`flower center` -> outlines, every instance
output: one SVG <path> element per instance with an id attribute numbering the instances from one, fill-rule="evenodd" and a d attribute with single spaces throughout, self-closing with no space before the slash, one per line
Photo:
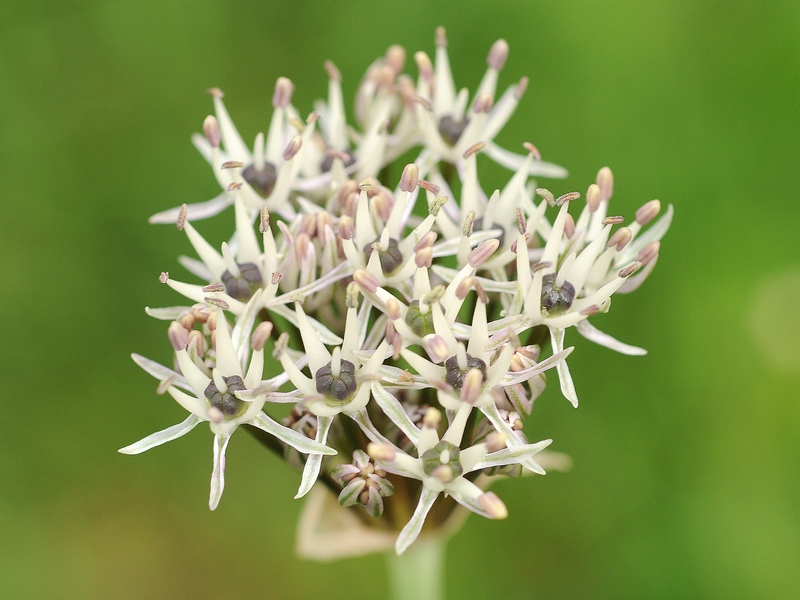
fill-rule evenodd
<path id="1" fill-rule="evenodd" d="M 401 267 L 403 263 L 403 257 L 399 249 L 399 245 L 398 240 L 394 238 L 390 238 L 388 244 L 388 248 L 381 247 L 378 251 L 382 271 L 387 275 L 391 275 Z M 379 243 L 379 239 L 374 242 L 365 246 L 364 251 L 367 263 L 373 251 L 373 247 L 375 243 Z"/>
<path id="2" fill-rule="evenodd" d="M 474 357 L 467 353 L 467 368 L 461 371 L 457 355 L 452 356 L 445 361 L 446 374 L 445 381 L 457 390 L 461 390 L 466 373 L 472 368 L 477 368 L 481 373 L 483 382 L 487 381 L 487 368 L 485 362 L 478 357 Z"/>
<path id="3" fill-rule="evenodd" d="M 316 389 L 318 393 L 323 394 L 329 404 L 338 405 L 344 404 L 348 402 L 357 389 L 357 384 L 355 374 L 355 365 L 349 361 L 342 359 L 340 361 L 339 375 L 333 375 L 331 362 L 317 370 L 315 377 Z"/>
<path id="4" fill-rule="evenodd" d="M 469 122 L 469 119 L 465 118 L 457 122 L 449 114 L 441 118 L 439 122 L 438 130 L 444 141 L 451 146 L 455 146 L 463 133 Z"/>
<path id="5" fill-rule="evenodd" d="M 405 321 L 412 331 L 421 338 L 435 332 L 433 322 L 433 316 L 430 310 L 423 314 L 420 309 L 418 300 L 415 300 L 410 303 L 406 314 Z"/>
<path id="6" fill-rule="evenodd" d="M 439 441 L 434 447 L 422 454 L 422 467 L 426 475 L 436 477 L 447 484 L 463 474 L 463 467 L 460 462 L 460 449 L 452 443 L 445 441 Z"/>
<path id="7" fill-rule="evenodd" d="M 260 270 L 256 264 L 252 263 L 237 264 L 240 271 L 240 277 L 234 277 L 227 269 L 222 275 L 221 279 L 226 288 L 226 293 L 237 300 L 246 301 L 250 299 L 255 291 L 262 286 L 263 282 Z"/>
<path id="8" fill-rule="evenodd" d="M 247 407 L 248 403 L 238 399 L 233 393 L 237 391 L 242 391 L 246 389 L 242 378 L 236 375 L 228 377 L 222 377 L 227 386 L 226 392 L 220 392 L 212 378 L 204 392 L 206 397 L 212 406 L 220 410 L 226 418 L 230 419 L 239 416 L 244 413 Z"/>
<path id="9" fill-rule="evenodd" d="M 277 171 L 276 166 L 269 162 L 265 162 L 263 170 L 256 170 L 255 165 L 252 164 L 244 168 L 242 175 L 245 180 L 262 198 L 267 198 L 271 193 L 275 185 L 277 178 Z"/>
<path id="10" fill-rule="evenodd" d="M 573 285 L 565 280 L 560 287 L 556 287 L 555 283 L 556 279 L 556 274 L 552 273 L 543 276 L 541 298 L 541 307 L 542 311 L 545 316 L 556 316 L 564 313 L 570 309 L 575 297 L 575 289 Z"/>

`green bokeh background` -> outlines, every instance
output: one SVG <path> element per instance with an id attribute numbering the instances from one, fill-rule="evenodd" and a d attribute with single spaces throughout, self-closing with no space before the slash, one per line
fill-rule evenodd
<path id="1" fill-rule="evenodd" d="M 620 297 L 596 325 L 624 340 L 650 349 L 646 357 L 623 357 L 568 333 L 577 349 L 569 360 L 582 401 L 575 411 L 551 384 L 525 427 L 532 439 L 550 438 L 576 461 L 572 472 L 502 482 L 495 488 L 512 513 L 504 523 L 472 517 L 448 545 L 447 576 L 450 599 L 578 598 L 800 598 L 800 175 L 800 8 L 796 2 L 679 1 L 428 3 L 312 2 L 14 2 L 0 1 L 0 258 L 6 288 L 0 361 L 4 373 L 0 407 L 0 598 L 378 598 L 385 581 L 383 556 L 323 564 L 296 559 L 292 549 L 300 502 L 292 500 L 299 476 L 242 434 L 230 445 L 226 494 L 217 512 L 207 511 L 212 439 L 206 428 L 138 457 L 120 456 L 115 449 L 183 419 L 183 414 L 128 357 L 132 350 L 165 362 L 170 354 L 162 324 L 146 317 L 142 307 L 170 305 L 176 297 L 156 280 L 160 270 L 181 271 L 174 258 L 189 246 L 175 228 L 147 225 L 147 216 L 169 207 L 208 199 L 218 192 L 209 168 L 188 141 L 212 107 L 206 88 L 220 86 L 240 131 L 249 139 L 267 126 L 274 80 L 283 74 L 296 82 L 295 104 L 303 113 L 327 90 L 322 60 L 336 61 L 350 99 L 365 67 L 391 43 L 432 53 L 435 25 L 447 26 L 457 85 L 475 89 L 491 42 L 503 36 L 512 47 L 500 87 L 530 75 L 528 92 L 499 142 L 511 149 L 530 139 L 548 159 L 571 169 L 568 181 L 546 183 L 556 193 L 586 189 L 600 166 L 611 165 L 616 177 L 614 213 L 630 216 L 641 203 L 657 196 L 677 211 L 653 277 L 634 295 Z M 484 189 L 502 185 L 508 175 L 489 168 Z M 230 214 L 211 223 L 229 230 Z"/>

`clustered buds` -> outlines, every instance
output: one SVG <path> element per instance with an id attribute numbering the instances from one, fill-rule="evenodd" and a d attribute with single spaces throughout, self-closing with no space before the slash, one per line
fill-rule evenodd
<path id="1" fill-rule="evenodd" d="M 604 166 L 583 195 L 575 190 L 557 195 L 533 182 L 532 177 L 565 177 L 563 168 L 544 162 L 537 146 L 525 141 L 522 155 L 501 149 L 492 141 L 513 113 L 527 85 L 527 76 L 500 92 L 496 85 L 509 57 L 509 44 L 500 39 L 488 50 L 486 75 L 472 95 L 457 89 L 449 66 L 447 33 L 438 28 L 434 61 L 421 51 L 413 55 L 418 79 L 405 74 L 406 51 L 395 45 L 370 66 L 358 89 L 352 120 L 348 122 L 340 83 L 348 77 L 327 60 L 328 100 L 317 103 L 317 112 L 302 113 L 293 104 L 294 83 L 283 77 L 276 82 L 269 131 L 256 135 L 253 149 L 246 146 L 224 106 L 220 89 L 210 90 L 216 116 L 208 116 L 193 141 L 210 163 L 223 192 L 212 200 L 158 213 L 150 221 L 175 224 L 186 235 L 198 258 L 179 259 L 197 283 L 180 282 L 165 271 L 158 279 L 186 298 L 185 305 L 147 311 L 165 322 L 173 356 L 169 367 L 134 354 L 137 363 L 159 380 L 158 393 L 167 393 L 191 413 L 185 421 L 120 450 L 131 455 L 179 437 L 206 421 L 215 437 L 210 506 L 216 508 L 224 486 L 225 453 L 229 439 L 241 424 L 261 431 L 260 440 L 302 472 L 297 498 L 306 495 L 319 480 L 337 491 L 341 507 L 362 507 L 381 531 L 395 531 L 398 554 L 415 541 L 427 519 L 429 529 L 444 525 L 458 504 L 489 519 L 505 518 L 509 511 L 497 495 L 484 489 L 484 475 L 545 474 L 537 456 L 552 440 L 529 443 L 522 425 L 545 386 L 545 371 L 555 368 L 563 395 L 576 407 L 579 399 L 566 360 L 574 348 L 565 346 L 566 331 L 573 329 L 597 343 L 627 354 L 645 353 L 597 330 L 588 319 L 609 309 L 612 294 L 634 291 L 653 270 L 673 214 L 656 199 L 643 204 L 630 220 L 607 212 L 614 188 L 612 171 Z M 487 195 L 477 174 L 479 152 L 513 171 L 503 187 Z M 194 224 L 233 205 L 234 232 L 200 234 Z M 271 403 L 292 405 L 281 424 L 268 414 Z M 392 163 L 412 151 L 418 154 L 398 174 Z"/>

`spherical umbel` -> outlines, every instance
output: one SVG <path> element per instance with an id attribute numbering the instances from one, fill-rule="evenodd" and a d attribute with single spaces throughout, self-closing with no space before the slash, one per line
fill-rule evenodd
<path id="1" fill-rule="evenodd" d="M 204 394 L 212 406 L 220 410 L 226 418 L 233 418 L 242 414 L 247 408 L 247 403 L 237 398 L 233 393 L 237 391 L 244 391 L 246 388 L 241 377 L 235 375 L 228 377 L 222 377 L 227 386 L 226 392 L 220 392 L 213 379 L 209 383 L 204 392 Z"/>
<path id="2" fill-rule="evenodd" d="M 575 291 L 574 286 L 565 280 L 560 287 L 556 287 L 555 283 L 556 279 L 556 274 L 552 273 L 543 276 L 541 298 L 541 308 L 543 313 L 548 316 L 556 316 L 562 314 L 570 309 L 575 298 Z"/>
<path id="3" fill-rule="evenodd" d="M 338 375 L 334 375 L 332 371 L 332 366 L 330 362 L 326 365 L 317 370 L 315 378 L 317 392 L 324 395 L 327 401 L 339 404 L 347 402 L 355 392 L 357 388 L 357 384 L 355 374 L 355 365 L 349 361 L 341 359 L 339 371 Z"/>
<path id="4" fill-rule="evenodd" d="M 481 373 L 483 382 L 487 381 L 487 368 L 485 362 L 478 357 L 474 357 L 467 353 L 467 368 L 461 371 L 457 355 L 452 356 L 445 361 L 446 374 L 445 381 L 457 390 L 461 390 L 467 372 L 472 368 L 478 369 Z"/>

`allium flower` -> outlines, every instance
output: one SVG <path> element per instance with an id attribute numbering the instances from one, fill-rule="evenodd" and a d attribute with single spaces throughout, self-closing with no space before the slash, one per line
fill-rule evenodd
<path id="1" fill-rule="evenodd" d="M 505 519 L 508 514 L 506 507 L 494 493 L 484 491 L 467 478 L 468 474 L 484 468 L 521 463 L 525 461 L 533 461 L 532 457 L 550 444 L 553 440 L 544 440 L 535 444 L 516 446 L 512 449 L 503 449 L 503 436 L 497 434 L 490 439 L 462 450 L 460 446 L 471 405 L 464 403 L 457 412 L 446 432 L 440 440 L 436 430 L 442 415 L 435 409 L 428 409 L 417 447 L 418 458 L 414 458 L 392 445 L 371 443 L 368 448 L 369 455 L 391 472 L 422 481 L 423 485 L 418 505 L 411 519 L 401 532 L 396 543 L 396 552 L 401 555 L 418 536 L 426 518 L 439 494 L 444 493 L 451 496 L 459 503 L 471 511 L 491 519 Z"/>
<path id="2" fill-rule="evenodd" d="M 498 77 L 508 57 L 508 44 L 500 39 L 489 50 L 487 71 L 471 99 L 466 89 L 456 92 L 444 29 L 438 28 L 435 65 L 422 51 L 414 55 L 420 73 L 416 82 L 403 73 L 406 51 L 395 45 L 369 66 L 357 92 L 353 122 L 348 124 L 339 70 L 328 60 L 328 96 L 303 123 L 291 101 L 293 86 L 285 77 L 277 81 L 268 135 L 258 134 L 252 151 L 246 146 L 225 109 L 220 90 L 211 90 L 217 115 L 208 117 L 194 143 L 211 164 L 223 192 L 211 201 L 158 213 L 151 221 L 178 223 L 199 257 L 178 259 L 199 283 L 182 282 L 162 272 L 160 280 L 188 299 L 187 305 L 147 310 L 155 318 L 171 321 L 168 332 L 176 357 L 172 369 L 134 354 L 134 358 L 190 415 L 185 421 L 119 450 L 132 455 L 181 436 L 205 420 L 215 436 L 210 506 L 216 508 L 224 487 L 225 450 L 232 434 L 240 425 L 302 473 L 297 498 L 308 494 L 312 525 L 301 523 L 301 547 L 306 556 L 327 559 L 393 547 L 401 555 L 425 529 L 440 537 L 469 510 L 494 520 L 508 516 L 504 503 L 484 485 L 494 478 L 569 466 L 563 453 L 543 451 L 552 440 L 529 444 L 522 425 L 545 386 L 547 369 L 557 368 L 563 394 L 577 407 L 578 399 L 565 358 L 574 350 L 563 343 L 570 326 L 593 341 L 630 355 L 645 351 L 618 341 L 589 325 L 589 317 L 608 310 L 612 294 L 633 291 L 653 269 L 673 210 L 648 227 L 662 208 L 656 199 L 639 208 L 631 224 L 607 212 L 614 181 L 610 169 L 601 169 L 577 220 L 568 213 L 580 195 L 574 191 L 558 197 L 530 181 L 531 176 L 564 177 L 565 169 L 542 161 L 538 149 L 526 141 L 524 157 L 501 149 L 492 141 L 514 112 L 528 82 L 524 77 L 496 99 Z M 235 233 L 218 246 L 207 241 L 190 221 L 215 214 L 234 204 Z M 480 177 L 477 155 L 482 152 L 514 171 L 504 186 L 487 194 Z M 391 162 L 414 147 L 419 153 L 398 179 L 391 177 Z M 288 415 L 280 425 L 263 411 L 267 403 L 288 403 Z M 270 349 L 278 374 L 264 380 L 264 348 Z M 552 206 L 559 211 L 552 225 L 545 213 Z"/>
<path id="3" fill-rule="evenodd" d="M 545 325 L 549 329 L 554 354 L 563 351 L 565 330 L 575 325 L 581 333 L 598 343 L 627 354 L 645 354 L 644 350 L 621 343 L 597 330 L 586 321 L 588 317 L 608 310 L 612 294 L 621 288 L 634 273 L 657 258 L 660 240 L 670 225 L 672 207 L 658 224 L 631 249 L 626 250 L 640 230 L 658 214 L 661 204 L 656 200 L 646 203 L 637 213 L 636 220 L 630 226 L 619 228 L 612 236 L 611 227 L 624 221 L 622 217 L 607 217 L 607 205 L 613 189 L 613 181 L 610 169 L 604 168 L 598 173 L 598 182 L 589 187 L 586 207 L 576 223 L 568 212 L 570 203 L 579 197 L 579 193 L 568 193 L 555 200 L 551 193 L 543 189 L 537 190 L 547 202 L 560 207 L 559 213 L 547 238 L 547 242 L 537 262 L 531 266 L 528 253 L 519 250 L 527 247 L 527 239 L 531 233 L 522 216 L 516 243 L 518 284 L 524 303 L 524 313 L 528 319 L 527 326 Z M 576 407 L 578 399 L 566 361 L 557 366 L 563 395 Z"/>
<path id="4" fill-rule="evenodd" d="M 268 396 L 262 395 L 252 400 L 241 399 L 242 392 L 261 384 L 264 361 L 263 346 L 270 332 L 257 329 L 254 334 L 252 354 L 247 371 L 243 371 L 238 348 L 249 337 L 240 331 L 235 332 L 238 343 L 233 342 L 222 310 L 217 307 L 215 332 L 216 363 L 212 370 L 198 363 L 197 343 L 180 323 L 175 322 L 169 332 L 182 373 L 192 393 L 188 395 L 174 384 L 177 374 L 171 374 L 166 391 L 182 406 L 191 413 L 182 423 L 151 435 L 118 451 L 124 454 L 138 454 L 184 435 L 193 429 L 199 422 L 208 421 L 214 434 L 213 455 L 213 467 L 209 505 L 212 510 L 216 509 L 224 489 L 225 453 L 231 435 L 242 424 L 252 425 L 278 438 L 301 452 L 330 455 L 337 452 L 277 423 L 261 410 Z M 251 303 L 257 303 L 257 295 Z"/>
<path id="5" fill-rule="evenodd" d="M 488 69 L 470 102 L 466 87 L 457 93 L 449 61 L 447 37 L 443 27 L 438 27 L 436 34 L 436 44 L 435 67 L 425 53 L 419 51 L 415 56 L 420 75 L 417 86 L 417 117 L 426 148 L 419 160 L 421 164 L 433 166 L 441 160 L 461 166 L 466 151 L 478 142 L 486 143 L 486 153 L 498 163 L 515 170 L 524 163 L 524 158 L 504 150 L 493 144 L 493 140 L 513 114 L 528 84 L 528 78 L 524 77 L 514 86 L 509 87 L 496 103 L 495 98 L 498 76 L 508 57 L 509 47 L 505 40 L 497 40 L 491 48 L 487 57 Z M 560 178 L 568 175 L 565 169 L 553 164 L 539 162 L 529 165 L 529 174 Z M 428 173 L 428 168 L 422 168 L 423 173 Z"/>
<path id="6" fill-rule="evenodd" d="M 209 163 L 223 191 L 219 196 L 207 202 L 188 206 L 188 219 L 193 220 L 204 219 L 219 213 L 234 202 L 233 189 L 241 189 L 242 198 L 251 213 L 257 213 L 263 205 L 289 218 L 295 213 L 288 197 L 296 185 L 302 158 L 302 147 L 308 144 L 313 133 L 316 115 L 311 115 L 305 124 L 300 123 L 296 113 L 290 103 L 294 87 L 290 80 L 280 77 L 276 83 L 273 101 L 274 112 L 266 138 L 263 133 L 256 134 L 252 153 L 236 128 L 222 101 L 224 94 L 217 87 L 208 91 L 213 97 L 216 115 L 207 117 L 203 125 L 204 135 L 195 134 L 191 140 Z M 180 207 L 152 215 L 150 223 L 175 223 L 181 210 Z"/>
<path id="7" fill-rule="evenodd" d="M 286 352 L 280 351 L 279 358 L 288 377 L 302 394 L 304 407 L 317 417 L 317 428 L 316 439 L 319 444 L 325 444 L 335 416 L 343 412 L 356 421 L 368 435 L 378 439 L 382 437 L 375 429 L 365 409 L 370 397 L 370 387 L 368 383 L 376 374 L 385 357 L 388 343 L 383 342 L 362 365 L 356 354 L 362 341 L 358 327 L 357 287 L 352 283 L 348 289 L 348 306 L 343 344 L 329 352 L 305 314 L 299 302 L 295 306 L 299 328 L 312 377 L 304 376 Z M 318 453 L 309 456 L 304 469 L 301 485 L 296 497 L 301 497 L 306 494 L 317 479 L 322 461 L 322 455 Z"/>

